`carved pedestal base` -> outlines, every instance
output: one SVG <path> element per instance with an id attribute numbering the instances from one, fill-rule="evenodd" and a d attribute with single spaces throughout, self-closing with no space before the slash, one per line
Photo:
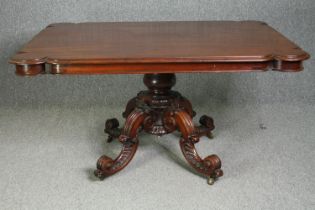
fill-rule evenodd
<path id="1" fill-rule="evenodd" d="M 210 155 L 203 159 L 199 156 L 194 145 L 198 142 L 201 136 L 206 136 L 212 139 L 212 131 L 214 127 L 213 119 L 205 115 L 201 117 L 199 126 L 194 125 L 192 119 L 195 115 L 190 102 L 179 93 L 175 91 L 171 91 L 172 86 L 174 86 L 176 81 L 174 74 L 146 74 L 143 81 L 149 90 L 140 92 L 137 96 L 129 101 L 123 114 L 126 119 L 124 126 L 120 129 L 118 119 L 110 119 L 106 121 L 105 127 L 105 131 L 108 135 L 108 143 L 117 138 L 122 144 L 122 150 L 116 159 L 112 159 L 104 155 L 97 162 L 97 169 L 94 174 L 101 179 L 113 174 L 123 169 L 132 159 L 137 149 L 138 143 L 137 134 L 142 130 L 148 133 L 160 136 L 170 133 L 176 130 L 180 131 L 182 135 L 180 141 L 180 145 L 183 155 L 192 167 L 198 172 L 208 177 L 208 183 L 213 184 L 216 179 L 224 174 L 221 169 L 221 162 L 218 156 L 214 155 Z"/>

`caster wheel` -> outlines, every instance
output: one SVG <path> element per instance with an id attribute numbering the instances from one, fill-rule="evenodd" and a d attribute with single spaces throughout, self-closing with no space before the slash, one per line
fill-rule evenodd
<path id="1" fill-rule="evenodd" d="M 213 132 L 208 132 L 210 133 L 206 133 L 208 134 L 206 135 L 209 139 L 213 139 L 214 137 L 212 133 Z"/>
<path id="2" fill-rule="evenodd" d="M 95 176 L 101 180 L 104 180 L 105 178 L 105 177 L 101 170 L 95 170 L 94 173 Z"/>
<path id="3" fill-rule="evenodd" d="M 209 177 L 207 181 L 207 182 L 209 185 L 213 185 L 215 181 L 215 179 L 211 177 Z"/>

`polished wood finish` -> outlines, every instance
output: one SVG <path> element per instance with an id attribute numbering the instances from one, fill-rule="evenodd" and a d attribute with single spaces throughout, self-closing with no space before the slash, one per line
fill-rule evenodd
<path id="1" fill-rule="evenodd" d="M 140 110 L 135 110 L 131 113 L 130 113 L 121 132 L 119 136 L 119 140 L 123 145 L 122 149 L 118 157 L 114 160 L 104 154 L 97 162 L 97 170 L 95 171 L 95 175 L 102 179 L 119 171 L 126 167 L 133 157 L 137 149 L 138 145 L 138 141 L 137 136 L 139 129 L 143 122 L 145 117 L 147 114 Z"/>
<path id="2" fill-rule="evenodd" d="M 16 74 L 21 75 L 36 75 L 41 73 L 64 74 L 133 74 L 196 72 L 210 72 L 261 71 L 271 70 L 284 71 L 299 71 L 303 69 L 302 61 L 310 57 L 309 55 L 292 42 L 263 22 L 255 21 L 199 21 L 171 22 L 153 22 L 89 23 L 62 23 L 52 24 L 42 31 L 32 40 L 11 58 L 10 62 L 16 65 Z"/>
<path id="3" fill-rule="evenodd" d="M 210 155 L 203 159 L 199 155 L 194 145 L 198 143 L 200 136 L 212 137 L 212 131 L 215 127 L 212 118 L 205 115 L 200 118 L 200 126 L 195 126 L 192 119 L 195 115 L 190 102 L 179 93 L 170 89 L 174 86 L 176 82 L 175 74 L 145 74 L 143 80 L 148 89 L 147 91 L 142 91 L 134 98 L 130 100 L 123 115 L 127 119 L 123 128 L 119 128 L 119 123 L 117 119 L 110 119 L 105 122 L 105 133 L 109 134 L 107 142 L 110 142 L 117 138 L 123 145 L 122 151 L 115 160 L 112 159 L 105 155 L 100 157 L 97 163 L 97 169 L 94 174 L 101 179 L 111 175 L 123 169 L 129 162 L 135 153 L 137 148 L 138 142 L 137 136 L 138 132 L 144 131 L 151 134 L 161 136 L 173 132 L 177 130 L 181 132 L 180 145 L 183 155 L 189 163 L 195 170 L 203 175 L 208 177 L 209 184 L 213 184 L 214 180 L 223 175 L 221 168 L 221 161 L 217 155 Z"/>
<path id="4" fill-rule="evenodd" d="M 95 175 L 101 179 L 116 173 L 128 165 L 136 152 L 139 142 L 137 137 L 139 132 L 144 131 L 151 134 L 161 136 L 178 130 L 181 134 L 179 142 L 183 154 L 188 163 L 199 173 L 208 177 L 208 184 L 213 184 L 216 179 L 224 174 L 221 168 L 221 161 L 217 155 L 212 155 L 202 158 L 198 155 L 195 145 L 203 135 L 212 138 L 212 132 L 215 127 L 212 117 L 204 115 L 199 119 L 200 125 L 196 126 L 192 120 L 195 115 L 190 102 L 178 92 L 170 90 L 176 83 L 175 73 L 216 72 L 240 72 L 273 70 L 287 72 L 295 72 L 303 70 L 303 61 L 311 56 L 264 22 L 254 21 L 206 21 L 174 22 L 132 22 L 110 23 L 63 23 L 51 24 L 36 36 L 10 59 L 10 63 L 16 65 L 16 75 L 37 75 L 46 73 L 61 74 L 145 74 L 143 82 L 148 87 L 147 91 L 142 91 L 128 102 L 123 115 L 126 119 L 124 126 L 120 129 L 118 120 L 114 118 L 107 120 L 105 126 L 105 131 L 108 135 L 108 143 L 118 138 L 122 145 L 121 153 L 114 159 L 104 155 L 99 158 Z"/>

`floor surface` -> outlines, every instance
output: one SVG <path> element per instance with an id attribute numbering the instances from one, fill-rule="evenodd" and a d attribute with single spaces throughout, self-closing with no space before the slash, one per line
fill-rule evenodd
<path id="1" fill-rule="evenodd" d="M 200 155 L 204 157 L 213 153 L 218 154 L 223 163 L 224 176 L 212 186 L 207 185 L 206 179 L 195 174 L 184 160 L 178 144 L 179 134 L 171 134 L 159 138 L 145 134 L 140 134 L 140 146 L 133 160 L 123 171 L 102 181 L 95 180 L 93 172 L 97 160 L 103 153 L 113 157 L 120 152 L 120 144 L 116 141 L 110 144 L 106 143 L 103 131 L 106 118 L 117 117 L 121 120 L 122 107 L 103 107 L 75 108 L 56 107 L 36 108 L 0 108 L 0 209 L 47 209 L 149 209 L 271 209 L 315 209 L 315 105 L 295 104 L 274 104 L 268 105 L 227 106 L 219 105 L 215 108 L 200 107 L 195 109 L 199 115 L 194 119 L 207 112 L 215 119 L 215 137 L 212 141 L 204 138 L 196 145 Z"/>

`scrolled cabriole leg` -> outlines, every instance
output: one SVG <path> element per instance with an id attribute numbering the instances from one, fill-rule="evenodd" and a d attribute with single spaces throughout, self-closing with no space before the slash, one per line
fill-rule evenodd
<path id="1" fill-rule="evenodd" d="M 95 176 L 96 176 L 102 180 L 108 176 L 112 175 L 126 167 L 133 157 L 137 149 L 138 145 L 138 141 L 136 140 L 137 141 L 123 143 L 122 151 L 121 152 L 115 160 L 105 155 L 102 156 L 98 159 L 97 164 L 97 170 L 94 171 Z"/>
<path id="2" fill-rule="evenodd" d="M 199 135 L 196 131 L 195 127 L 190 116 L 184 111 L 175 111 L 175 117 L 176 123 L 178 127 L 182 134 L 182 139 L 181 137 L 180 144 L 181 150 L 185 158 L 192 167 L 198 172 L 208 177 L 208 184 L 212 185 L 217 178 L 223 175 L 223 171 L 221 169 L 221 161 L 217 155 L 210 155 L 203 159 L 199 156 L 197 151 L 194 145 L 199 141 Z"/>
<path id="3" fill-rule="evenodd" d="M 142 125 L 144 119 L 146 115 L 143 111 L 136 109 L 130 113 L 126 120 L 125 124 L 119 137 L 119 140 L 122 144 L 122 149 L 120 153 L 117 158 L 113 160 L 113 159 L 105 155 L 100 157 L 97 162 L 97 170 L 94 171 L 95 176 L 96 176 L 102 180 L 106 177 L 116 173 L 126 167 L 132 159 L 137 149 L 138 145 L 138 141 L 137 136 L 139 129 Z"/>

